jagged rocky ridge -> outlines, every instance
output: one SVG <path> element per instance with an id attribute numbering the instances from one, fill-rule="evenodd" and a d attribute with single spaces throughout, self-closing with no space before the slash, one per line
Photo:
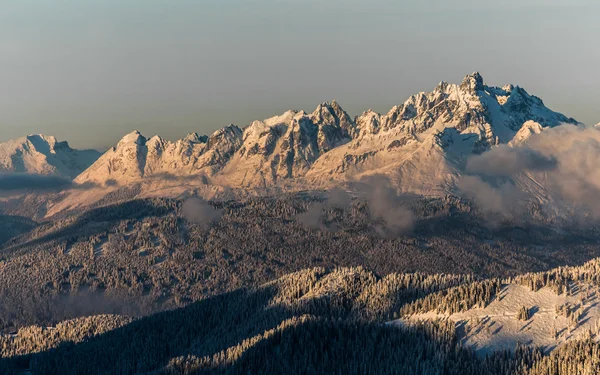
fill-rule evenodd
<path id="1" fill-rule="evenodd" d="M 465 77 L 461 84 L 440 83 L 432 92 L 413 95 L 404 103 L 391 109 L 386 115 L 369 110 L 353 119 L 335 101 L 321 104 L 314 112 L 292 111 L 261 121 L 255 121 L 243 130 L 232 124 L 206 137 L 192 134 L 177 142 L 169 142 L 157 136 L 147 139 L 137 131 L 127 135 L 87 170 L 77 177 L 76 182 L 115 183 L 124 185 L 152 177 L 158 178 L 170 175 L 197 178 L 200 182 L 237 187 L 265 187 L 288 182 L 298 182 L 321 186 L 329 181 L 346 181 L 376 173 L 389 174 L 393 171 L 396 178 L 404 181 L 405 190 L 416 191 L 416 185 L 423 191 L 435 191 L 450 180 L 465 157 L 474 153 L 481 153 L 494 145 L 511 142 L 516 137 L 521 139 L 546 127 L 553 127 L 565 123 L 578 124 L 575 120 L 547 108 L 541 100 L 517 86 L 510 85 L 499 88 L 485 85 L 479 72 Z"/>
<path id="2" fill-rule="evenodd" d="M 565 123 L 578 124 L 575 120 L 547 108 L 541 100 L 517 86 L 492 87 L 485 84 L 479 73 L 472 73 L 459 84 L 440 83 L 433 91 L 414 95 L 385 114 L 367 111 L 353 119 L 334 101 L 320 104 L 314 112 L 292 111 L 261 121 L 255 121 L 243 129 L 231 124 L 206 137 L 193 133 L 178 141 L 170 142 L 158 136 L 147 138 L 135 130 L 101 156 L 95 151 L 80 151 L 71 149 L 66 142 L 59 142 L 53 137 L 34 135 L 0 144 L 0 171 L 53 174 L 74 178 L 78 184 L 91 183 L 95 186 L 123 186 L 145 181 L 186 180 L 204 185 L 248 188 L 296 185 L 307 187 L 318 187 L 355 180 L 374 174 L 389 175 L 401 190 L 425 194 L 445 191 L 459 173 L 466 158 L 474 153 L 480 153 L 498 144 L 515 144 L 544 129 Z"/>
<path id="3" fill-rule="evenodd" d="M 321 104 L 312 115 L 304 112 L 289 111 L 280 116 L 262 121 L 256 121 L 243 130 L 232 124 L 213 133 L 210 137 L 193 133 L 181 140 L 174 142 L 169 142 L 157 136 L 147 139 L 136 131 L 127 135 L 114 147 L 109 150 L 92 166 L 75 180 L 80 183 L 89 182 L 104 183 L 113 180 L 123 185 L 147 177 L 165 177 L 165 175 L 188 176 L 213 176 L 219 173 L 239 177 L 238 181 L 241 185 L 287 178 L 303 176 L 319 156 L 336 147 L 351 140 L 351 135 L 354 130 L 354 122 L 341 108 L 336 102 Z"/>

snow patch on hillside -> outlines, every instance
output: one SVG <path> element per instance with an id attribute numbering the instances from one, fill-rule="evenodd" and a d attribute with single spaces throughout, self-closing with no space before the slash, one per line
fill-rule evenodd
<path id="1" fill-rule="evenodd" d="M 508 284 L 501 292 L 494 301 L 484 308 L 474 308 L 467 311 L 450 315 L 431 312 L 415 315 L 395 321 L 394 324 L 410 324 L 421 320 L 450 319 L 456 323 L 457 334 L 464 345 L 472 348 L 481 355 L 504 349 L 514 350 L 519 344 L 540 347 L 548 352 L 571 340 L 582 339 L 591 334 L 595 340 L 599 341 L 600 315 L 600 288 L 584 284 L 572 285 L 570 296 L 565 293 L 558 295 L 548 287 L 535 292 L 524 286 Z M 556 311 L 562 306 L 569 306 L 574 313 L 579 314 L 578 319 L 568 317 L 563 313 Z M 518 312 L 521 307 L 528 309 L 530 317 L 526 320 L 518 320 Z"/>

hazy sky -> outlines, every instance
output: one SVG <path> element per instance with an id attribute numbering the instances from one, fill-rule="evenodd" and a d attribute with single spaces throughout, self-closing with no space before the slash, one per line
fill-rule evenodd
<path id="1" fill-rule="evenodd" d="M 0 3 L 0 142 L 31 133 L 52 134 L 76 147 L 105 148 L 136 128 L 147 136 L 158 134 L 173 140 L 193 131 L 208 133 L 231 122 L 240 126 L 292 109 L 312 110 L 321 102 L 335 98 L 352 116 L 370 108 L 384 112 L 418 91 L 430 91 L 439 81 L 460 82 L 464 75 L 478 69 L 490 85 L 518 84 L 543 99 L 548 106 L 588 124 L 600 122 L 600 3 L 596 0 L 326 0 L 18 0 L 5 0 Z"/>

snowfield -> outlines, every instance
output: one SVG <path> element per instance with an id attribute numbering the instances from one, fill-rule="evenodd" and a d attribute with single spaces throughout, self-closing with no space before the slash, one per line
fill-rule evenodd
<path id="1" fill-rule="evenodd" d="M 571 296 L 566 293 L 558 295 L 547 287 L 535 292 L 521 285 L 510 284 L 505 286 L 493 302 L 484 308 L 474 308 L 467 311 L 450 315 L 432 312 L 417 314 L 394 321 L 392 324 L 412 324 L 421 320 L 450 319 L 455 322 L 458 336 L 463 344 L 472 348 L 479 354 L 484 355 L 494 351 L 506 349 L 513 350 L 518 344 L 540 347 L 549 352 L 570 340 L 581 339 L 590 335 L 597 341 L 600 337 L 598 333 L 600 328 L 600 306 L 598 296 L 600 288 L 584 284 L 572 285 Z M 578 319 L 568 317 L 556 310 L 562 306 L 570 306 L 575 315 L 579 314 Z M 526 320 L 519 320 L 517 316 L 519 309 L 523 306 L 529 310 L 530 318 Z"/>

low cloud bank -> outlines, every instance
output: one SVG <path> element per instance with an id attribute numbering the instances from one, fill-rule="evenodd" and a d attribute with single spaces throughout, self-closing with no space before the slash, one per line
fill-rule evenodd
<path id="1" fill-rule="evenodd" d="M 493 149 L 480 155 L 474 156 L 467 161 L 466 170 L 469 173 L 482 174 L 490 176 L 513 176 L 516 174 L 527 171 L 548 171 L 557 168 L 558 161 L 552 156 L 547 156 L 536 150 L 523 147 L 510 147 L 506 145 L 501 145 Z"/>
<path id="2" fill-rule="evenodd" d="M 506 216 L 518 214 L 524 209 L 524 202 L 528 200 L 539 201 L 546 211 L 561 215 L 580 215 L 600 218 L 600 140 L 600 130 L 571 125 L 562 125 L 555 128 L 545 129 L 541 134 L 533 135 L 523 143 L 510 147 L 505 145 L 496 147 L 480 155 L 473 156 L 467 161 L 466 168 L 467 174 L 459 179 L 457 187 L 464 195 L 472 199 L 484 212 Z"/>
<path id="3" fill-rule="evenodd" d="M 76 184 L 71 179 L 59 176 L 35 174 L 29 173 L 0 173 L 0 192 L 57 192 L 72 189 L 86 189 L 95 187 L 97 185 L 91 184 Z"/>
<path id="4" fill-rule="evenodd" d="M 353 192 L 361 199 L 367 202 L 371 219 L 376 222 L 375 229 L 381 236 L 396 236 L 408 233 L 414 228 L 415 215 L 405 204 L 407 198 L 398 194 L 391 186 L 387 177 L 377 175 L 362 180 L 352 187 Z M 347 192 L 339 188 L 335 188 L 329 191 L 325 201 L 321 203 L 313 203 L 305 213 L 297 215 L 296 220 L 309 229 L 317 229 L 335 231 L 339 228 L 334 224 L 326 224 L 325 219 L 326 210 L 334 208 L 345 210 L 351 206 L 352 198 Z"/>
<path id="5" fill-rule="evenodd" d="M 494 217 L 495 214 L 502 214 L 502 218 L 506 215 L 518 212 L 525 209 L 525 201 L 528 196 L 511 182 L 504 182 L 497 184 L 492 184 L 477 176 L 465 175 L 458 180 L 457 185 L 462 194 L 472 199 L 488 218 L 496 221 L 500 217 Z"/>

